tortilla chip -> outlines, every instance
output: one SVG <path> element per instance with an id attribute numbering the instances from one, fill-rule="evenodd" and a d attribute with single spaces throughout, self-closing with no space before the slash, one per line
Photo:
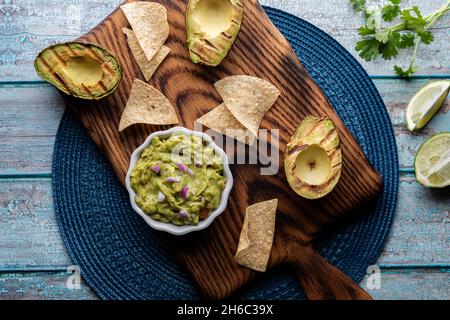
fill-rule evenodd
<path id="1" fill-rule="evenodd" d="M 242 75 L 240 76 L 231 76 L 218 81 L 215 85 L 225 104 L 229 110 L 238 121 L 256 136 L 258 136 L 258 131 L 262 120 L 266 114 L 273 105 L 281 93 L 275 86 L 265 80 L 249 76 Z"/>
<path id="2" fill-rule="evenodd" d="M 140 2 L 138 1 L 122 5 L 121 8 L 129 22 L 144 53 L 148 61 L 151 61 L 153 58 L 161 48 L 169 36 L 169 26 L 167 16 L 167 11 L 164 6 L 154 2 Z"/>
<path id="3" fill-rule="evenodd" d="M 127 104 L 122 116 L 119 126 L 119 130 L 120 132 L 132 125 L 139 123 L 158 125 L 165 125 L 178 124 L 178 118 L 175 109 L 167 98 L 160 92 L 151 86 L 138 79 L 135 79 L 133 84 Z"/>
<path id="4" fill-rule="evenodd" d="M 264 202 L 258 203 L 247 208 L 245 218 L 235 259 L 237 263 L 248 268 L 265 273 L 266 270 L 272 247 L 275 229 L 276 214 L 278 202 L 278 198 Z"/>
<path id="5" fill-rule="evenodd" d="M 223 103 L 196 121 L 202 125 L 220 133 L 229 137 L 237 140 L 245 144 L 251 145 L 255 142 L 256 137 L 241 124 L 230 112 L 224 103 Z"/>
<path id="6" fill-rule="evenodd" d="M 157 69 L 162 62 L 167 56 L 170 52 L 170 50 L 167 46 L 162 46 L 160 50 L 156 54 L 151 61 L 147 60 L 144 52 L 140 46 L 135 34 L 132 30 L 127 28 L 123 28 L 122 31 L 127 37 L 127 41 L 130 49 L 140 69 L 143 74 L 146 81 L 150 80 Z"/>

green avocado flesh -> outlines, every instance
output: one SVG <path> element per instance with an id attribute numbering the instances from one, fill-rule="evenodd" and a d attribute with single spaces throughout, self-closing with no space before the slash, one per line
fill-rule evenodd
<path id="1" fill-rule="evenodd" d="M 187 9 L 186 22 L 188 37 L 188 45 L 192 62 L 196 63 L 200 63 L 211 66 L 216 66 L 220 64 L 227 55 L 236 39 L 241 27 L 244 10 L 242 0 L 190 0 Z"/>
<path id="2" fill-rule="evenodd" d="M 217 156 L 214 149 L 205 145 L 200 137 L 181 135 L 175 135 L 168 138 L 155 137 L 150 146 L 143 151 L 136 165 L 132 171 L 130 179 L 132 188 L 136 194 L 135 200 L 137 204 L 147 215 L 156 220 L 177 225 L 195 225 L 202 219 L 206 218 L 218 207 L 221 200 L 221 195 L 225 187 L 227 179 L 223 174 L 223 160 Z"/>
<path id="3" fill-rule="evenodd" d="M 291 139 L 288 145 L 285 157 L 285 170 L 287 179 L 290 186 L 296 193 L 305 198 L 310 199 L 318 199 L 323 197 L 332 191 L 340 179 L 342 164 L 342 156 L 338 134 L 333 122 L 329 118 L 308 116 L 300 125 Z"/>
<path id="4" fill-rule="evenodd" d="M 110 53 L 101 47 L 91 44 L 87 44 L 75 42 L 69 42 L 48 47 L 38 54 L 35 61 L 35 69 L 39 76 L 44 80 L 52 84 L 60 90 L 69 95 L 84 99 L 100 99 L 114 92 L 120 82 L 121 76 L 121 69 L 117 59 Z"/>

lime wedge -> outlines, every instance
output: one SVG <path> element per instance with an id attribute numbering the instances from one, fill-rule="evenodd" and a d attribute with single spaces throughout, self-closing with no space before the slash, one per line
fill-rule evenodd
<path id="1" fill-rule="evenodd" d="M 445 132 L 433 136 L 423 143 L 416 155 L 415 162 L 415 172 L 417 181 L 426 187 L 439 188 L 450 186 L 450 132 Z"/>
<path id="2" fill-rule="evenodd" d="M 422 128 L 429 122 L 445 101 L 450 91 L 450 81 L 437 81 L 429 84 L 420 90 L 412 99 L 407 108 L 406 115 L 406 120 L 407 126 L 410 131 L 418 130 Z"/>

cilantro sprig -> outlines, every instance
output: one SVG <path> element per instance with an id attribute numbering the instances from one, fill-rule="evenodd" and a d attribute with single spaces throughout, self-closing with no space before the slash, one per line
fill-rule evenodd
<path id="1" fill-rule="evenodd" d="M 355 10 L 360 11 L 364 11 L 364 9 L 366 5 L 366 0 L 350 0 L 350 1 L 353 6 Z"/>
<path id="2" fill-rule="evenodd" d="M 428 45 L 434 41 L 434 36 L 430 29 L 433 27 L 440 18 L 450 11 L 450 0 L 440 9 L 433 13 L 427 16 L 423 16 L 420 10 L 417 6 L 406 8 L 401 8 L 401 0 L 388 0 L 384 6 L 373 8 L 367 8 L 367 0 L 350 0 L 355 10 L 359 11 L 364 13 L 366 20 L 365 24 L 358 31 L 362 38 L 356 45 L 356 49 L 361 57 L 367 61 L 371 61 L 375 60 L 380 56 L 385 60 L 390 60 L 398 56 L 400 50 L 414 48 L 408 66 L 404 67 L 396 65 L 394 68 L 395 73 L 401 77 L 408 78 L 412 76 L 418 69 L 415 65 L 415 61 L 418 49 L 421 44 Z"/>

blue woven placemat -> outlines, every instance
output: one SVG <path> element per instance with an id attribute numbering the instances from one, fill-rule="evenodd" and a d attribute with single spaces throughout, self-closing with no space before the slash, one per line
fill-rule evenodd
<path id="1" fill-rule="evenodd" d="M 117 179 L 109 165 L 70 111 L 66 111 L 59 127 L 54 150 L 53 165 L 53 195 L 56 214 L 65 245 L 74 263 L 80 266 L 83 277 L 99 296 L 106 299 L 194 299 L 200 296 L 189 277 L 174 260 L 170 249 L 160 242 L 157 232 L 150 228 L 130 207 L 127 193 Z M 397 201 L 399 174 L 398 161 L 394 133 L 385 107 L 373 83 L 358 62 L 339 44 L 327 34 L 305 21 L 276 9 L 265 8 L 270 17 L 290 42 L 308 71 L 323 90 L 339 115 L 354 135 L 371 162 L 384 178 L 384 191 L 376 203 L 364 209 L 356 219 L 321 242 L 320 251 L 328 260 L 356 281 L 360 281 L 366 272 L 367 267 L 375 262 L 382 249 L 390 227 Z M 239 293 L 238 298 L 253 299 L 302 299 L 303 294 L 296 281 L 284 267 L 269 272 L 263 279 L 249 286 Z"/>

